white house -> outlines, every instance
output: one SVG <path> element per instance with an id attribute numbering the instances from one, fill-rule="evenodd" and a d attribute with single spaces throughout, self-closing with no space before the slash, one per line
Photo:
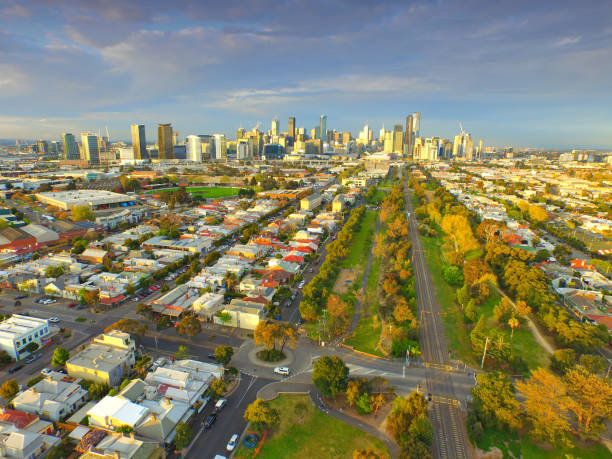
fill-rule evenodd
<path id="1" fill-rule="evenodd" d="M 5 350 L 13 359 L 20 360 L 29 355 L 30 353 L 26 348 L 29 343 L 36 343 L 40 347 L 47 345 L 50 341 L 50 328 L 48 320 L 29 316 L 14 314 L 9 318 L 0 323 L 0 349 Z"/>

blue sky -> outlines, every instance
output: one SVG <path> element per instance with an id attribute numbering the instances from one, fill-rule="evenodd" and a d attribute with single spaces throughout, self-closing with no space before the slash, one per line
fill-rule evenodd
<path id="1" fill-rule="evenodd" d="M 504 1 L 246 0 L 202 1 L 34 0 L 24 1 L 0 0 L 0 138 L 58 138 L 62 132 L 95 131 L 109 127 L 113 139 L 129 138 L 129 123 L 145 123 L 149 141 L 155 141 L 157 122 L 171 122 L 181 135 L 222 132 L 233 135 L 238 126 L 250 128 L 259 120 L 267 130 L 273 117 L 278 115 L 285 130 L 288 116 L 296 116 L 298 126 L 315 127 L 320 113 L 328 114 L 328 127 L 357 133 L 366 122 L 374 129 L 399 123 L 412 111 L 422 112 L 422 134 L 451 137 L 458 133 L 459 119 L 473 136 L 489 145 L 612 149 L 612 1 Z"/>

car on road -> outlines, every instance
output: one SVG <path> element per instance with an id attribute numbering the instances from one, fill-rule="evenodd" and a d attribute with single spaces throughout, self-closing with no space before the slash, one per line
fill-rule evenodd
<path id="1" fill-rule="evenodd" d="M 45 376 L 49 376 L 51 373 L 53 371 L 48 368 L 44 368 L 41 370 L 41 374 Z"/>
<path id="2" fill-rule="evenodd" d="M 230 439 L 226 447 L 227 450 L 231 452 L 232 451 L 233 451 L 236 446 L 238 439 L 238 434 L 234 434 Z"/>
<path id="3" fill-rule="evenodd" d="M 77 303 L 71 302 L 72 303 L 68 303 L 67 306 L 69 308 L 73 308 L 77 306 Z"/>
<path id="4" fill-rule="evenodd" d="M 15 300 L 23 299 L 27 297 L 26 295 L 19 295 L 15 297 Z"/>
<path id="5" fill-rule="evenodd" d="M 216 454 L 214 457 L 214 459 L 227 459 L 227 457 L 219 454 Z"/>
<path id="6" fill-rule="evenodd" d="M 298 288 L 302 289 L 305 285 L 305 281 L 301 281 L 298 286 Z"/>
<path id="7" fill-rule="evenodd" d="M 32 363 L 42 357 L 42 354 L 40 353 L 32 355 L 31 356 L 26 359 L 25 358 L 25 363 L 28 364 Z"/>
<path id="8" fill-rule="evenodd" d="M 83 305 L 79 305 L 74 309 L 81 310 L 87 308 Z"/>
<path id="9" fill-rule="evenodd" d="M 52 317 L 48 319 L 49 321 L 50 322 L 55 323 L 59 323 L 60 321 L 61 320 L 57 317 Z"/>
<path id="10" fill-rule="evenodd" d="M 209 359 L 216 360 L 216 358 L 214 352 L 209 352 L 207 356 Z"/>
<path id="11" fill-rule="evenodd" d="M 223 410 L 227 404 L 227 399 L 223 398 L 220 398 L 215 405 L 214 412 L 216 414 L 217 414 Z"/>
<path id="12" fill-rule="evenodd" d="M 18 371 L 24 367 L 24 365 L 22 364 L 18 364 L 7 371 L 9 372 L 7 373 L 12 374 Z"/>
<path id="13" fill-rule="evenodd" d="M 284 376 L 288 376 L 290 373 L 290 369 L 287 367 L 275 367 L 273 371 L 274 371 L 275 374 L 283 375 Z"/>
<path id="14" fill-rule="evenodd" d="M 216 414 L 212 414 L 206 418 L 203 422 L 204 429 L 208 430 L 209 429 L 213 426 L 216 420 L 217 416 Z"/>

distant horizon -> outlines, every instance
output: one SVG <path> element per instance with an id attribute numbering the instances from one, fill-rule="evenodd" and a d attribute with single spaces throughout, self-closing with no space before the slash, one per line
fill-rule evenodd
<path id="1" fill-rule="evenodd" d="M 320 113 L 328 114 L 328 127 L 356 134 L 366 122 L 378 128 L 404 122 L 406 114 L 422 112 L 422 135 L 452 138 L 459 133 L 459 121 L 475 140 L 483 139 L 485 144 L 519 148 L 612 150 L 612 12 L 612 3 L 598 0 L 543 2 L 506 1 L 492 2 L 483 0 L 431 2 L 388 0 L 380 2 L 329 0 L 287 0 L 281 6 L 274 0 L 210 2 L 148 0 L 50 3 L 46 0 L 24 2 L 7 1 L 0 4 L 0 138 L 55 138 L 63 132 L 99 131 L 108 126 L 113 138 L 129 138 L 129 125 L 135 121 L 150 127 L 169 120 L 180 133 L 219 132 L 232 137 L 239 124 L 249 129 L 261 120 L 266 131 L 276 115 L 285 131 L 288 116 L 296 116 L 298 125 L 308 128 L 317 125 Z"/>

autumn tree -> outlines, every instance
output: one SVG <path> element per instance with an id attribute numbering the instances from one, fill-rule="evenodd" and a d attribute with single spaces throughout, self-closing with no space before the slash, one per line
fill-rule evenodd
<path id="1" fill-rule="evenodd" d="M 276 426 L 280 420 L 280 413 L 274 408 L 272 408 L 268 402 L 261 398 L 258 398 L 247 407 L 244 413 L 244 419 L 251 423 L 252 427 L 257 431 L 261 431 L 268 427 Z"/>
<path id="2" fill-rule="evenodd" d="M 176 330 L 179 335 L 185 335 L 189 337 L 193 337 L 197 335 L 201 332 L 202 328 L 201 323 L 194 315 L 189 315 L 184 317 L 177 323 Z"/>
<path id="3" fill-rule="evenodd" d="M 341 299 L 339 295 L 333 294 L 328 296 L 327 309 L 331 320 L 330 326 L 335 334 L 339 334 L 346 330 L 350 316 L 350 309 L 348 304 Z"/>
<path id="4" fill-rule="evenodd" d="M 225 392 L 227 387 L 226 383 L 223 379 L 219 378 L 214 378 L 211 382 L 209 387 L 211 391 L 214 395 L 218 397 L 222 396 Z"/>
<path id="5" fill-rule="evenodd" d="M 532 371 L 529 380 L 517 382 L 517 389 L 523 400 L 523 404 L 526 415 L 532 426 L 530 433 L 537 441 L 547 441 L 553 445 L 567 447 L 571 446 L 571 441 L 569 437 L 570 429 L 568 406 L 570 402 L 566 385 L 562 380 L 544 369 L 540 368 Z"/>
<path id="6" fill-rule="evenodd" d="M 118 330 L 127 333 L 139 336 L 143 336 L 147 329 L 147 325 L 133 319 L 124 318 L 117 321 L 105 328 L 105 333 L 106 333 L 112 330 Z"/>
<path id="7" fill-rule="evenodd" d="M 3 383 L 0 387 L 0 396 L 8 400 L 15 396 L 19 391 L 19 385 L 16 379 L 9 379 Z"/>
<path id="8" fill-rule="evenodd" d="M 72 221 L 81 221 L 85 220 L 94 221 L 95 219 L 95 215 L 90 207 L 86 205 L 75 205 L 71 207 Z"/>
<path id="9" fill-rule="evenodd" d="M 216 361 L 224 365 L 228 365 L 230 362 L 234 352 L 233 348 L 230 346 L 219 346 L 215 348 L 214 354 Z"/>
<path id="10" fill-rule="evenodd" d="M 604 379 L 590 372 L 582 366 L 578 366 L 569 370 L 565 375 L 565 379 L 571 400 L 568 406 L 569 411 L 573 414 L 574 419 L 578 426 L 577 432 L 581 437 L 595 439 L 604 429 L 603 421 L 608 420 L 612 414 L 612 385 L 609 379 Z"/>
<path id="11" fill-rule="evenodd" d="M 446 214 L 442 219 L 441 227 L 454 244 L 455 250 L 464 254 L 472 250 L 478 249 L 479 245 L 473 234 L 468 218 L 464 215 L 460 214 Z"/>
<path id="12" fill-rule="evenodd" d="M 346 396 L 347 402 L 351 407 L 355 405 L 360 396 L 360 385 L 358 381 L 354 380 L 349 380 L 346 391 Z"/>
<path id="13" fill-rule="evenodd" d="M 496 372 L 484 373 L 477 375 L 477 384 L 472 390 L 472 395 L 473 399 L 472 406 L 476 416 L 484 427 L 502 430 L 508 429 L 517 430 L 521 428 L 521 409 L 520 404 L 515 397 L 515 390 L 508 376 L 498 371 Z"/>
<path id="14" fill-rule="evenodd" d="M 417 392 L 413 392 L 406 398 L 402 397 L 398 397 L 393 401 L 393 405 L 387 419 L 387 430 L 391 433 L 401 449 L 401 456 L 409 458 L 427 457 L 431 457 L 431 447 L 433 440 L 433 429 L 427 417 L 427 403 L 423 395 Z"/>
<path id="15" fill-rule="evenodd" d="M 509 299 L 503 297 L 501 301 L 494 308 L 493 313 L 495 321 L 500 325 L 505 326 L 508 322 L 513 313 L 513 309 Z"/>

